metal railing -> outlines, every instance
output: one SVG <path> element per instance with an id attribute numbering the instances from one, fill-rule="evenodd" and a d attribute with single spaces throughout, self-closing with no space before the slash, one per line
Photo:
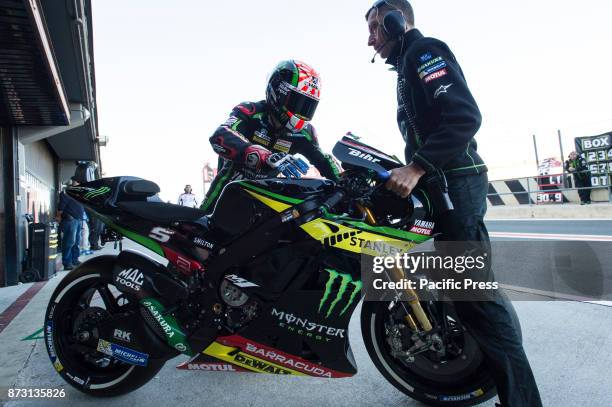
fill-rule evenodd
<path id="1" fill-rule="evenodd" d="M 568 187 L 568 181 L 571 175 L 572 181 L 572 186 L 576 185 L 574 176 L 576 173 L 563 172 L 562 173 L 524 177 L 502 180 L 488 181 L 491 183 L 498 182 L 526 180 L 526 191 L 504 192 L 488 193 L 487 198 L 495 196 L 499 197 L 506 195 L 518 196 L 527 195 L 527 204 L 530 206 L 534 205 L 565 204 L 563 192 L 572 191 L 590 190 L 588 191 L 607 189 L 608 193 L 608 202 L 612 204 L 612 185 L 611 172 L 607 172 L 607 185 L 603 186 Z M 538 201 L 540 194 L 544 195 L 557 194 L 561 194 L 560 200 L 546 201 Z M 547 178 L 549 179 L 559 177 L 562 182 L 556 183 L 546 183 L 538 182 L 538 180 Z M 530 181 L 534 180 L 538 188 L 533 190 Z M 532 194 L 536 194 L 535 202 L 532 198 Z M 542 187 L 550 187 L 550 189 L 542 189 Z"/>

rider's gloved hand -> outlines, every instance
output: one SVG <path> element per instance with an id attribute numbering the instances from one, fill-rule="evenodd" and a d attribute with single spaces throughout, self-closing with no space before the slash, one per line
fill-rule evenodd
<path id="1" fill-rule="evenodd" d="M 267 162 L 269 166 L 277 170 L 288 178 L 298 178 L 307 173 L 309 166 L 301 159 L 285 153 L 275 153 L 268 157 Z"/>
<path id="2" fill-rule="evenodd" d="M 274 154 L 264 147 L 259 145 L 254 144 L 247 147 L 244 154 L 244 167 L 254 173 L 258 173 L 262 170 L 267 169 L 268 158 Z"/>

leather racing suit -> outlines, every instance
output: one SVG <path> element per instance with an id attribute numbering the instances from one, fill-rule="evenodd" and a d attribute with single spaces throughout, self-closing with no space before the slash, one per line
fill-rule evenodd
<path id="1" fill-rule="evenodd" d="M 271 153 L 302 154 L 326 178 L 334 180 L 338 179 L 339 172 L 338 168 L 330 155 L 323 153 L 319 147 L 316 132 L 313 126 L 309 122 L 299 133 L 291 133 L 285 128 L 276 129 L 272 126 L 267 104 L 265 100 L 257 102 L 243 102 L 234 108 L 226 122 L 219 126 L 210 139 L 214 151 L 219 154 L 218 173 L 212 183 L 200 208 L 208 213 L 212 212 L 215 204 L 225 185 L 232 181 L 245 178 L 269 177 L 264 173 L 269 169 L 264 159 Z"/>

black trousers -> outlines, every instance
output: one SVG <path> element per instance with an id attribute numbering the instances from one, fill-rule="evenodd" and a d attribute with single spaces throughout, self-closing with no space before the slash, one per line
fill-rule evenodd
<path id="1" fill-rule="evenodd" d="M 542 405 L 536 382 L 522 344 L 517 316 L 511 303 L 502 292 L 495 290 L 487 297 L 490 301 L 457 301 L 454 305 L 460 319 L 478 343 L 494 376 L 501 405 L 507 407 L 531 406 L 536 407 Z M 486 174 L 464 176 L 448 179 L 449 194 L 455 209 L 436 218 L 436 232 L 441 232 L 442 236 L 436 237 L 436 246 L 448 241 L 465 243 L 472 246 L 477 245 L 478 249 L 489 252 L 490 245 L 488 233 L 484 221 L 488 180 Z M 491 269 L 487 280 L 492 281 L 493 277 Z"/>
<path id="2" fill-rule="evenodd" d="M 574 176 L 575 184 L 577 188 L 589 187 L 591 186 L 591 182 L 590 177 L 584 177 L 582 178 L 575 175 Z M 591 189 L 579 189 L 578 192 L 581 202 L 590 202 Z"/>

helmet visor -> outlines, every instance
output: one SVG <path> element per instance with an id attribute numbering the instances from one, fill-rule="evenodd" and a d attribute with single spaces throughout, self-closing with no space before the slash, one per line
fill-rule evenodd
<path id="1" fill-rule="evenodd" d="M 286 102 L 285 106 L 288 111 L 306 121 L 312 120 L 318 104 L 318 100 L 294 89 L 290 89 L 288 93 Z"/>

